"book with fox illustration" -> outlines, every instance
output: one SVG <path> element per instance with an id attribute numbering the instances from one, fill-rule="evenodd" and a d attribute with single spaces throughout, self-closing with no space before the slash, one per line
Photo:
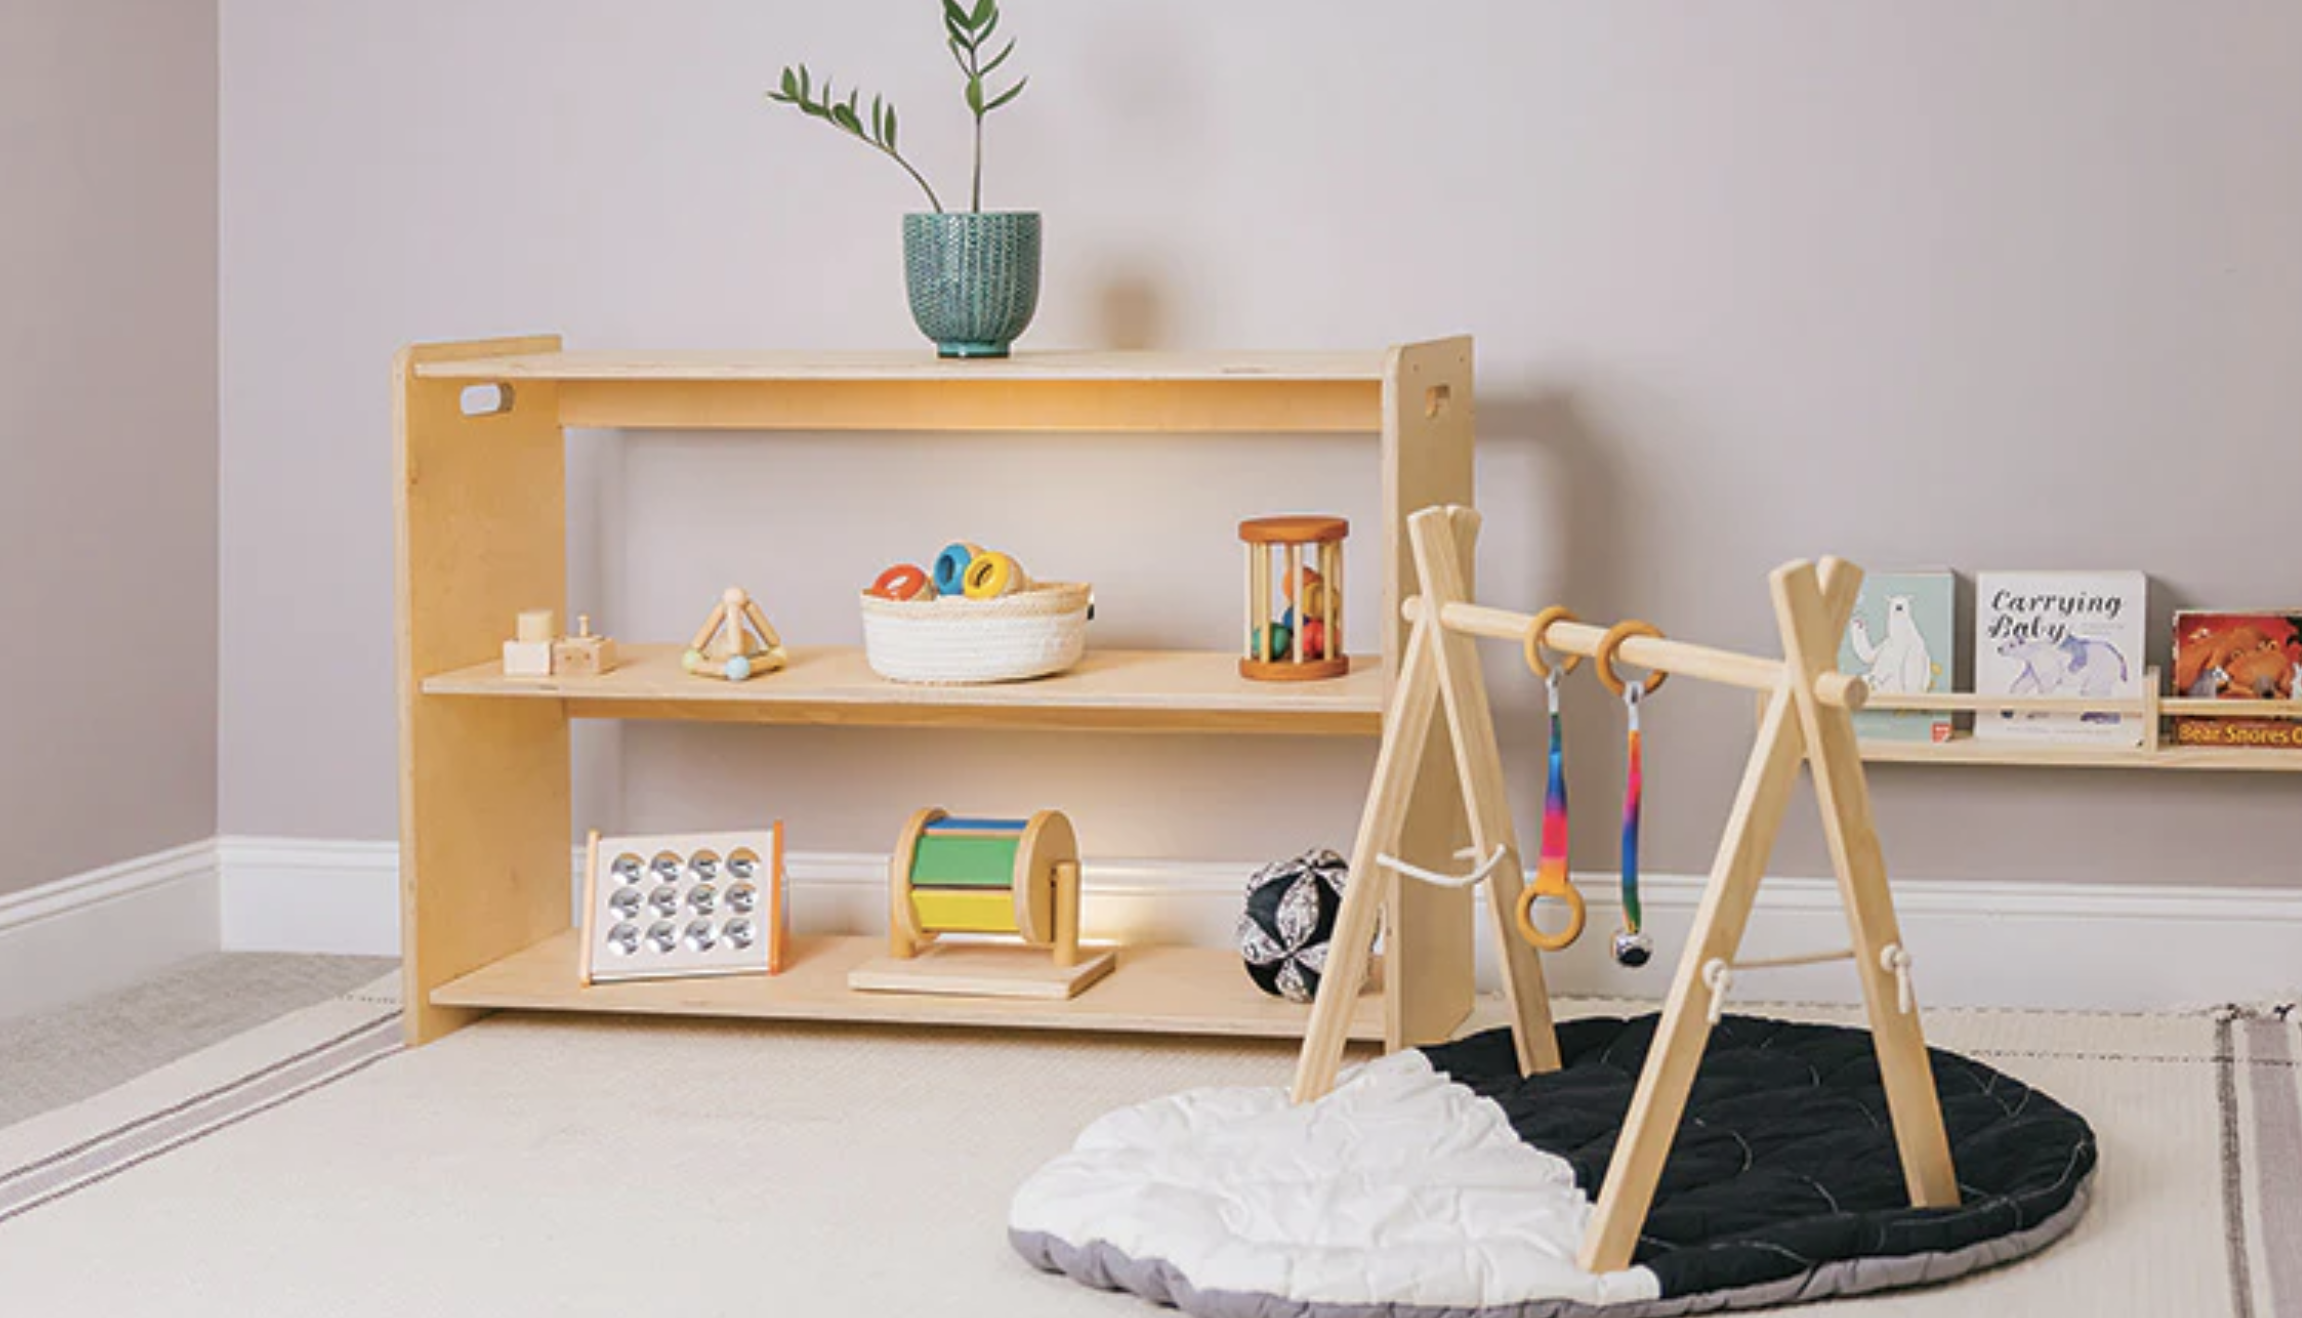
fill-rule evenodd
<path id="1" fill-rule="evenodd" d="M 2258 611 L 2183 611 L 2175 613 L 2173 643 L 2173 696 L 2230 701 L 2235 715 L 2249 702 L 2294 700 L 2302 686 L 2302 608 Z M 2302 720 L 2184 715 L 2175 718 L 2175 740 L 2186 745 L 2245 746 L 2302 749 Z"/>
<path id="2" fill-rule="evenodd" d="M 2062 572 L 1983 572 L 1976 575 L 1974 639 L 1974 691 L 1984 695 L 2130 701 L 2143 697 L 2147 579 L 2137 571 Z M 2054 711 L 1984 711 L 1976 714 L 1974 736 L 1979 740 L 2047 740 L 2100 745 L 2139 746 L 2152 731 L 2141 714 L 2081 710 L 2069 713 Z"/>
<path id="3" fill-rule="evenodd" d="M 1840 672 L 1863 676 L 1873 693 L 1912 695 L 1953 690 L 1955 582 L 1949 570 L 1875 573 L 1865 577 L 1837 658 Z M 1854 716 L 1859 737 L 1874 740 L 1943 742 L 1950 739 L 1953 726 L 1951 713 L 1936 711 L 1865 711 Z"/>

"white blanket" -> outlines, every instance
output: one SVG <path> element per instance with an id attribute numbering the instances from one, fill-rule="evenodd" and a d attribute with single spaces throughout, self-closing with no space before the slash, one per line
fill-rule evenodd
<path id="1" fill-rule="evenodd" d="M 1557 1297 L 1595 1304 L 1656 1298 L 1658 1279 L 1644 1267 L 1595 1276 L 1576 1267 L 1575 1256 L 1592 1209 L 1565 1161 L 1520 1141 L 1499 1107 L 1436 1073 L 1421 1053 L 1410 1049 L 1356 1068 L 1325 1100 L 1295 1107 L 1279 1088 L 1198 1089 L 1113 1112 L 1088 1126 L 1073 1147 L 1026 1180 L 1011 1204 L 1010 1230 L 1053 1237 L 1075 1248 L 1104 1247 L 1138 1263 L 1164 1262 L 1197 1289 L 1270 1296 L 1307 1304 L 1486 1307 Z"/>

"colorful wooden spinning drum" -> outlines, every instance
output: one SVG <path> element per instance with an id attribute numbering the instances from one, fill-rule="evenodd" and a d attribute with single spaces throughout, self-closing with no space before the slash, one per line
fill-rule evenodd
<path id="1" fill-rule="evenodd" d="M 942 933 L 1014 934 L 1030 945 L 1053 947 L 1057 966 L 1073 965 L 1077 956 L 1079 916 L 1078 842 L 1071 821 L 1059 811 L 1039 811 L 1026 820 L 954 818 L 938 807 L 919 810 L 907 824 L 890 864 L 890 949 L 897 958 L 910 959 Z"/>

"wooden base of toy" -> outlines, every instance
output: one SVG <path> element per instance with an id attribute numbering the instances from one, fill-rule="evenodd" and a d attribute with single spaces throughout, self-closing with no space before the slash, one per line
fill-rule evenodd
<path id="1" fill-rule="evenodd" d="M 1063 1000 L 1074 998 L 1115 969 L 1117 959 L 1114 951 L 1083 952 L 1077 964 L 1067 967 L 1054 964 L 1045 949 L 1011 944 L 938 942 L 908 960 L 885 955 L 849 971 L 848 986 L 857 991 L 976 997 L 997 997 Z"/>
<path id="2" fill-rule="evenodd" d="M 1266 681 L 1301 681 L 1322 680 L 1346 676 L 1350 670 L 1349 656 L 1338 655 L 1330 658 L 1292 662 L 1284 660 L 1266 661 L 1243 658 L 1238 662 L 1240 675 L 1251 680 Z"/>

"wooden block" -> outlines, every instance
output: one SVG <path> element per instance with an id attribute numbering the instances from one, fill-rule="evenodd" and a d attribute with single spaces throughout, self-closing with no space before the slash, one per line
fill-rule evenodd
<path id="1" fill-rule="evenodd" d="M 555 673 L 565 676 L 598 676 L 610 671 L 616 666 L 614 644 L 611 638 L 576 636 L 558 640 L 552 644 L 552 663 Z"/>
<path id="2" fill-rule="evenodd" d="M 848 987 L 855 991 L 979 997 L 1000 997 L 1063 1000 L 1073 998 L 1111 972 L 1117 955 L 1109 949 L 1083 954 L 1076 966 L 1058 967 L 1045 949 L 1006 945 L 937 943 L 907 961 L 885 956 L 862 964 L 848 973 Z"/>
<path id="3" fill-rule="evenodd" d="M 533 642 L 521 640 L 503 642 L 503 670 L 506 677 L 549 677 L 553 675 L 554 646 L 547 640 Z"/>
<path id="4" fill-rule="evenodd" d="M 521 611 L 517 616 L 515 638 L 519 643 L 552 642 L 557 634 L 556 611 L 549 609 Z"/>

